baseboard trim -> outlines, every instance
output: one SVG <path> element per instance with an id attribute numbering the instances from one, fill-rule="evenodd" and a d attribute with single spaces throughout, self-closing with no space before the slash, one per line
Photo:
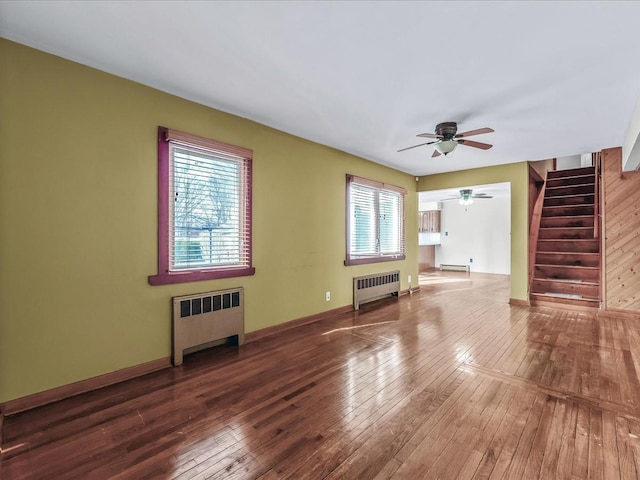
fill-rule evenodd
<path id="1" fill-rule="evenodd" d="M 527 307 L 531 306 L 530 302 L 528 300 L 524 300 L 520 299 L 510 298 L 509 303 L 511 305 L 518 306 L 522 306 Z"/>
<path id="2" fill-rule="evenodd" d="M 67 398 L 128 380 L 148 374 L 171 366 L 171 361 L 170 357 L 163 358 L 137 365 L 65 385 L 41 392 L 30 395 L 5 402 L 0 405 L 0 410 L 3 415 L 10 415 L 35 408 Z"/>
<path id="3" fill-rule="evenodd" d="M 640 320 L 640 311 L 633 311 L 618 309 L 607 309 L 599 312 L 597 317 L 612 318 L 617 318 L 633 320 Z"/>
<path id="4" fill-rule="evenodd" d="M 316 314 L 304 317 L 250 332 L 245 334 L 245 343 L 255 341 L 270 336 L 275 335 L 296 327 L 323 320 L 336 315 L 347 313 L 353 311 L 353 305 L 347 305 L 342 307 L 341 307 Z"/>
<path id="5" fill-rule="evenodd" d="M 416 293 L 416 292 L 420 291 L 420 286 L 416 286 L 409 289 L 401 290 L 400 292 L 400 296 Z"/>

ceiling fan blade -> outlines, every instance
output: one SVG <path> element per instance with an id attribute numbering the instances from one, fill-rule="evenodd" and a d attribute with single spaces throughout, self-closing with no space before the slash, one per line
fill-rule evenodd
<path id="1" fill-rule="evenodd" d="M 495 132 L 494 131 L 494 130 L 490 128 L 486 127 L 469 131 L 456 134 L 454 138 L 458 138 L 465 137 L 482 134 Z"/>
<path id="2" fill-rule="evenodd" d="M 491 149 L 493 145 L 485 143 L 469 140 L 459 139 L 458 143 L 468 146 L 485 150 Z"/>
<path id="3" fill-rule="evenodd" d="M 426 145 L 429 145 L 437 142 L 426 142 L 428 143 L 424 143 L 408 147 L 398 150 L 398 152 L 400 152 L 411 149 Z"/>
<path id="4" fill-rule="evenodd" d="M 481 199 L 490 199 L 494 197 L 486 194 L 476 194 L 478 195 L 473 195 L 472 198 Z"/>
<path id="5" fill-rule="evenodd" d="M 441 155 L 438 151 L 434 149 L 434 151 L 432 155 L 432 158 L 437 157 Z"/>
<path id="6" fill-rule="evenodd" d="M 416 136 L 421 137 L 438 139 L 442 138 L 442 135 L 439 135 L 431 133 L 422 133 L 424 134 L 419 134 Z"/>

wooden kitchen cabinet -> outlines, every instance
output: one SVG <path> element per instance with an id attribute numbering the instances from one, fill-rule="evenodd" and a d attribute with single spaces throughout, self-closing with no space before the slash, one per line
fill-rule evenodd
<path id="1" fill-rule="evenodd" d="M 440 232 L 440 210 L 431 210 L 429 211 L 425 211 L 419 212 L 419 232 L 437 233 Z"/>

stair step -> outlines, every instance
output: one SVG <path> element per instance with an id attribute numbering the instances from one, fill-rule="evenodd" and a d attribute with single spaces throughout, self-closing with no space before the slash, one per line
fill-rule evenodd
<path id="1" fill-rule="evenodd" d="M 583 266 L 584 267 L 594 267 L 599 268 L 600 262 L 600 254 L 598 253 L 557 252 L 538 252 L 536 255 L 536 264 L 547 265 Z"/>
<path id="2" fill-rule="evenodd" d="M 552 178 L 554 179 L 564 177 L 573 177 L 587 175 L 594 175 L 595 171 L 595 167 L 592 166 L 588 167 L 584 167 L 569 169 L 550 171 L 547 174 L 547 178 Z"/>
<path id="3" fill-rule="evenodd" d="M 593 228 L 594 222 L 594 215 L 578 215 L 576 216 L 541 217 L 540 228 L 549 228 L 560 227 L 564 228 L 573 227 L 588 227 Z"/>
<path id="4" fill-rule="evenodd" d="M 592 173 L 588 175 L 582 175 L 571 177 L 564 177 L 554 178 L 548 177 L 546 183 L 546 188 L 550 188 L 564 186 L 574 185 L 591 184 L 595 184 L 595 175 L 592 171 Z"/>
<path id="5" fill-rule="evenodd" d="M 572 227 L 568 228 L 554 227 L 539 228 L 539 239 L 594 239 L 594 234 L 593 227 Z"/>
<path id="6" fill-rule="evenodd" d="M 542 211 L 542 217 L 572 216 L 594 215 L 594 205 L 592 204 L 590 205 L 572 205 L 550 206 L 545 206 Z"/>
<path id="7" fill-rule="evenodd" d="M 599 309 L 599 301 L 598 299 L 583 297 L 568 297 L 551 294 L 531 293 L 530 296 L 530 303 L 534 306 L 549 306 L 554 307 L 563 306 L 583 308 L 592 309 Z"/>
<path id="8" fill-rule="evenodd" d="M 555 279 L 535 278 L 532 280 L 531 293 L 550 294 L 573 295 L 595 299 L 599 299 L 599 284 L 594 282 L 577 282 Z"/>
<path id="9" fill-rule="evenodd" d="M 591 239 L 569 239 L 565 240 L 557 239 L 538 239 L 537 250 L 539 252 L 567 252 L 590 253 L 599 253 L 599 240 Z"/>
<path id="10" fill-rule="evenodd" d="M 545 198 L 555 197 L 560 196 L 593 194 L 595 190 L 595 186 L 594 182 L 589 184 L 570 185 L 554 186 L 552 187 L 548 186 L 545 190 Z"/>
<path id="11" fill-rule="evenodd" d="M 589 194 L 569 195 L 551 197 L 545 197 L 543 205 L 543 209 L 547 207 L 560 206 L 587 205 L 593 205 L 595 197 L 594 193 Z"/>
<path id="12" fill-rule="evenodd" d="M 570 265 L 560 265 L 536 264 L 534 267 L 534 278 L 558 280 L 562 280 L 570 282 L 591 282 L 598 283 L 600 278 L 600 269 L 597 267 L 589 267 Z"/>

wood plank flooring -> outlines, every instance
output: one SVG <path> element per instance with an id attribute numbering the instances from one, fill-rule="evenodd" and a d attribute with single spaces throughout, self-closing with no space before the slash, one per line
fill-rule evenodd
<path id="1" fill-rule="evenodd" d="M 623 479 L 639 478 L 640 465 L 640 319 L 600 318 L 593 314 L 508 305 L 509 279 L 505 276 L 446 272 L 422 277 L 420 293 L 363 306 L 359 312 L 346 313 L 238 347 L 220 347 L 186 357 L 185 364 L 4 419 L 0 468 L 2 479 L 436 479 Z"/>

